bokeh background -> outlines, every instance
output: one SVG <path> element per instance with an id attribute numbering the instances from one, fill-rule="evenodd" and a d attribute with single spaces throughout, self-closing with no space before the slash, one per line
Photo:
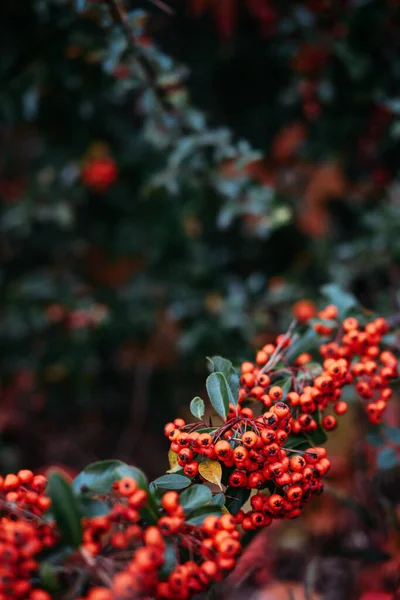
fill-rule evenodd
<path id="1" fill-rule="evenodd" d="M 153 477 L 166 465 L 163 424 L 176 415 L 185 417 L 188 400 L 203 392 L 207 355 L 219 354 L 239 363 L 288 326 L 295 302 L 305 298 L 318 303 L 320 286 L 331 281 L 354 294 L 365 307 L 388 316 L 399 313 L 400 251 L 400 191 L 398 173 L 400 150 L 400 7 L 396 0 L 311 0 L 304 2 L 265 0 L 164 0 L 127 3 L 121 24 L 113 2 L 81 0 L 3 0 L 0 23 L 0 137 L 1 267 L 0 358 L 1 362 L 0 469 L 5 472 L 23 467 L 41 469 L 57 463 L 73 473 L 92 460 L 115 457 L 135 463 Z M 360 446 L 352 414 L 332 439 L 337 457 L 332 476 L 343 485 L 355 475 L 355 458 L 371 451 Z M 336 529 L 337 503 L 319 517 L 315 506 L 305 535 Z M 394 445 L 399 442 L 396 409 L 388 416 Z"/>

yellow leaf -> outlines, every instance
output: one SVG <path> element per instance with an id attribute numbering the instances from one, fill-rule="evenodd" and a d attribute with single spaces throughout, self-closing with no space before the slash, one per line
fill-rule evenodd
<path id="1" fill-rule="evenodd" d="M 168 472 L 166 473 L 174 473 L 178 471 L 182 468 L 178 463 L 178 455 L 175 451 L 169 450 L 168 454 L 168 458 L 170 466 L 170 469 L 166 471 Z"/>
<path id="2" fill-rule="evenodd" d="M 222 488 L 221 482 L 222 476 L 222 469 L 221 464 L 217 461 L 207 459 L 199 464 L 199 473 L 202 477 L 204 479 L 209 482 L 217 485 L 221 490 Z"/>

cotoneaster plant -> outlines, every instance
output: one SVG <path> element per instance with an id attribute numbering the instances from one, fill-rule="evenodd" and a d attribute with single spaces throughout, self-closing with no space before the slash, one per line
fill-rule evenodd
<path id="1" fill-rule="evenodd" d="M 339 300 L 291 325 L 287 332 L 257 352 L 254 362 L 245 361 L 237 372 L 230 361 L 219 357 L 209 359 L 211 372 L 205 384 L 215 414 L 204 420 L 206 404 L 199 396 L 193 399 L 189 406 L 196 420 L 193 424 L 178 418 L 165 425 L 165 433 L 171 442 L 168 472 L 150 483 L 139 469 L 117 460 L 102 461 L 89 465 L 70 483 L 58 472 L 50 472 L 47 478 L 26 469 L 1 478 L 0 565 L 0 600 L 44 600 L 70 598 L 85 600 L 116 600 L 143 598 L 186 600 L 207 591 L 232 571 L 253 534 L 280 518 L 297 518 L 312 496 L 323 492 L 323 480 L 331 465 L 323 444 L 348 405 L 341 395 L 350 386 L 365 406 L 368 417 L 374 425 L 381 420 L 397 375 L 397 360 L 390 348 L 394 341 L 387 320 L 369 315 L 357 306 L 356 301 L 333 286 L 325 286 L 326 297 Z"/>

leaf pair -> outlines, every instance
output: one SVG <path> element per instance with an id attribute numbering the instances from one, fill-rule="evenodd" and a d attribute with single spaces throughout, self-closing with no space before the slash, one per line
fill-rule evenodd
<path id="1" fill-rule="evenodd" d="M 219 356 L 208 358 L 212 372 L 206 380 L 206 386 L 210 401 L 214 409 L 223 419 L 227 418 L 230 403 L 236 407 L 238 403 L 239 387 L 239 378 L 231 362 Z M 205 405 L 203 399 L 196 397 L 190 402 L 190 411 L 196 418 L 200 419 L 204 416 L 205 410 Z"/>

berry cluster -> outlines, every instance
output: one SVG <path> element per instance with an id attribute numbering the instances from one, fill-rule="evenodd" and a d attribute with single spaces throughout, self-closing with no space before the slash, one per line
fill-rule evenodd
<path id="1" fill-rule="evenodd" d="M 321 479 L 330 468 L 330 462 L 326 457 L 326 452 L 324 448 L 317 447 L 309 449 L 303 453 L 294 455 L 289 459 L 285 456 L 283 460 L 272 463 L 269 467 L 269 474 L 272 481 L 284 491 L 284 495 L 278 492 L 278 487 L 274 493 L 268 495 L 260 492 L 251 497 L 252 510 L 245 513 L 241 509 L 236 516 L 237 522 L 241 524 L 243 530 L 255 530 L 270 525 L 273 519 L 280 518 L 295 518 L 299 516 L 302 508 L 309 500 L 313 493 L 318 494 L 324 490 Z"/>
<path id="2" fill-rule="evenodd" d="M 114 484 L 112 493 L 107 497 L 111 505 L 111 510 L 107 515 L 83 519 L 83 549 L 93 557 L 106 548 L 125 549 L 133 546 L 141 533 L 141 528 L 137 524 L 140 519 L 140 509 L 146 505 L 148 500 L 147 492 L 139 488 L 137 482 L 131 477 L 125 477 Z"/>
<path id="3" fill-rule="evenodd" d="M 54 546 L 57 539 L 53 527 L 41 518 L 44 512 L 50 507 L 51 501 L 44 493 L 47 481 L 42 475 L 34 475 L 30 470 L 22 470 L 15 474 L 9 474 L 0 479 L 0 504 L 2 516 L 0 520 L 0 600 L 50 600 L 50 595 L 45 591 L 34 587 L 33 580 L 37 575 L 39 565 L 35 557 L 45 549 Z"/>
<path id="4" fill-rule="evenodd" d="M 161 500 L 161 515 L 158 519 L 156 525 L 144 526 L 135 515 L 128 514 L 132 509 L 135 514 L 138 508 L 146 503 L 148 493 L 138 489 L 135 480 L 126 477 L 115 484 L 114 489 L 127 502 L 116 504 L 108 517 L 95 517 L 86 523 L 85 535 L 90 531 L 90 541 L 85 541 L 85 549 L 97 553 L 108 545 L 131 550 L 130 558 L 112 579 L 109 586 L 101 586 L 93 587 L 86 596 L 86 600 L 110 600 L 114 599 L 150 597 L 157 599 L 175 599 L 184 600 L 207 590 L 213 581 L 222 579 L 225 572 L 233 568 L 241 548 L 235 518 L 228 514 L 219 517 L 210 515 L 206 517 L 202 525 L 193 525 L 185 523 L 184 510 L 179 501 L 179 494 L 174 491 L 165 492 Z M 166 565 L 168 551 L 174 555 L 173 566 L 167 572 L 162 570 Z M 183 552 L 179 549 L 178 540 L 182 549 L 189 553 L 190 560 L 183 559 Z M 119 524 L 120 530 L 119 534 L 110 532 L 115 523 Z M 132 515 L 135 521 L 134 525 L 125 523 L 127 519 L 132 520 Z"/>
<path id="5" fill-rule="evenodd" d="M 347 404 L 342 398 L 342 390 L 345 385 L 353 384 L 358 395 L 369 403 L 366 408 L 369 419 L 374 423 L 380 422 L 384 410 L 391 395 L 390 380 L 398 375 L 396 357 L 391 352 L 380 350 L 381 339 L 388 331 L 388 325 L 384 318 L 378 318 L 362 327 L 354 317 L 346 318 L 341 325 L 337 322 L 338 312 L 336 306 L 330 305 L 317 314 L 319 321 L 313 324 L 314 331 L 324 337 L 335 335 L 334 340 L 327 340 L 319 346 L 319 353 L 324 359 L 322 366 L 315 371 L 315 363 L 312 368 L 307 366 L 313 355 L 306 353 L 299 354 L 291 366 L 285 359 L 285 355 L 292 342 L 290 335 L 278 336 L 275 344 L 267 344 L 257 353 L 255 364 L 245 361 L 241 366 L 241 387 L 239 395 L 239 412 L 249 414 L 249 408 L 244 408 L 244 404 L 259 402 L 268 408 L 283 399 L 291 408 L 292 417 L 290 421 L 292 433 L 297 434 L 301 432 L 312 433 L 318 429 L 317 410 L 322 415 L 330 405 L 336 415 L 343 415 L 347 410 Z M 328 414 L 323 416 L 321 424 L 325 430 L 329 431 L 335 428 L 337 423 L 335 415 Z M 276 382 L 286 373 L 291 379 L 286 378 L 291 390 L 285 392 Z"/>
<path id="6" fill-rule="evenodd" d="M 227 484 L 235 488 L 260 489 L 273 488 L 273 496 L 280 499 L 279 510 L 270 510 L 259 523 L 259 526 L 271 524 L 272 519 L 287 516 L 292 519 L 300 514 L 300 508 L 308 502 L 312 494 L 322 492 L 321 478 L 329 471 L 330 463 L 323 448 L 310 448 L 304 453 L 284 447 L 291 429 L 291 408 L 284 402 L 278 401 L 259 417 L 251 415 L 244 416 L 242 410 L 240 415 L 232 418 L 211 433 L 201 433 L 197 431 L 186 431 L 187 427 L 182 420 L 178 419 L 166 425 L 165 432 L 171 441 L 171 450 L 178 454 L 178 464 L 183 467 L 184 473 L 189 477 L 197 476 L 203 457 L 220 462 L 227 472 Z M 271 389 L 274 395 L 274 387 L 281 396 L 282 389 L 274 385 Z"/>

